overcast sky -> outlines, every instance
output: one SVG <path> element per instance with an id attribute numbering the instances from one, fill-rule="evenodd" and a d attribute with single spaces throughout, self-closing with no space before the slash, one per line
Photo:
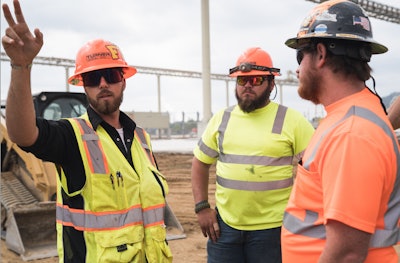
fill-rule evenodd
<path id="1" fill-rule="evenodd" d="M 44 33 L 44 45 L 39 55 L 44 56 L 74 59 L 79 48 L 88 41 L 97 38 L 102 38 L 115 43 L 120 47 L 127 61 L 130 65 L 202 72 L 201 0 L 144 1 L 140 0 L 71 0 L 65 1 L 43 0 L 21 0 L 21 5 L 27 22 L 31 29 L 38 28 Z M 294 50 L 283 45 L 287 39 L 295 36 L 303 19 L 315 3 L 303 0 L 285 0 L 279 1 L 263 0 L 209 0 L 210 28 L 211 73 L 227 74 L 229 69 L 234 66 L 239 55 L 249 47 L 258 46 L 270 53 L 275 67 L 280 68 L 283 75 L 279 78 L 285 78 L 287 70 L 294 72 L 297 68 Z M 389 52 L 372 57 L 371 63 L 378 93 L 383 97 L 399 90 L 400 52 L 400 25 L 371 18 L 374 39 L 389 48 Z M 171 121 L 180 121 L 182 111 L 190 118 L 196 119 L 196 112 L 203 113 L 202 90 L 202 79 L 170 77 L 161 77 L 161 110 L 170 112 Z M 153 75 L 137 74 L 128 80 L 122 109 L 126 111 L 158 111 L 157 92 L 157 78 Z M 32 68 L 32 92 L 65 90 L 65 69 L 61 67 L 36 65 Z M 296 86 L 284 86 L 282 100 L 284 105 L 295 108 L 309 118 L 324 114 L 322 109 L 298 97 Z M 226 85 L 224 81 L 212 81 L 212 113 L 227 106 Z M 4 100 L 8 91 L 10 72 L 7 62 L 1 61 L 1 99 Z M 229 104 L 237 103 L 234 94 L 234 81 L 229 84 Z M 381 0 L 380 2 L 400 7 L 400 0 Z M 1 12 L 1 35 L 3 35 L 7 24 Z M 82 87 L 70 86 L 70 91 L 82 91 Z M 12 0 L 3 0 L 0 2 L 12 5 Z M 282 101 L 278 93 L 275 102 Z M 69 75 L 73 74 L 74 69 L 70 69 Z M 372 82 L 366 83 L 372 88 Z"/>

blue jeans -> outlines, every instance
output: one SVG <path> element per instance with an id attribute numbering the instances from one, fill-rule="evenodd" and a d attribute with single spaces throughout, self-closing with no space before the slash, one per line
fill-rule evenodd
<path id="1" fill-rule="evenodd" d="M 209 238 L 207 245 L 208 263 L 270 263 L 282 263 L 281 254 L 281 242 L 280 238 L 281 232 L 281 227 L 271 229 L 250 231 L 243 231 L 235 229 L 224 223 L 218 213 L 217 218 L 221 233 L 220 237 L 215 244 Z"/>

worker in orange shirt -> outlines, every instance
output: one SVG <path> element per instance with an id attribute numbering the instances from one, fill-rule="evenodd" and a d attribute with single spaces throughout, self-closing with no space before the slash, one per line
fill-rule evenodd
<path id="1" fill-rule="evenodd" d="M 399 149 L 395 135 L 381 99 L 378 94 L 366 86 L 365 82 L 371 77 L 371 69 L 368 63 L 372 54 L 381 54 L 389 49 L 373 40 L 370 21 L 365 12 L 358 4 L 344 0 L 332 0 L 321 3 L 313 9 L 303 22 L 296 37 L 286 40 L 286 45 L 297 50 L 299 88 L 298 92 L 301 97 L 314 103 L 323 105 L 327 114 L 316 130 L 297 169 L 297 177 L 284 216 L 282 231 L 282 254 L 283 262 L 290 263 L 337 262 L 398 263 L 398 257 L 393 246 L 399 241 L 400 189 Z"/>

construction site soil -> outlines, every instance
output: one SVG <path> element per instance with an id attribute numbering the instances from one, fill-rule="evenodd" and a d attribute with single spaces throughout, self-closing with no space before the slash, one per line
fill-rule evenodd
<path id="1" fill-rule="evenodd" d="M 203 236 L 197 222 L 196 216 L 193 209 L 194 205 L 191 189 L 190 171 L 193 155 L 176 153 L 159 152 L 155 153 L 158 164 L 161 171 L 167 178 L 169 185 L 169 193 L 167 200 L 170 206 L 183 227 L 186 235 L 185 239 L 170 240 L 169 242 L 174 258 L 173 262 L 178 263 L 202 263 L 206 262 L 206 243 L 207 239 Z M 1 240 L 1 255 L 0 262 L 5 263 L 19 263 L 24 262 L 17 254 L 7 249 L 3 240 Z M 211 172 L 209 192 L 209 201 L 214 206 L 215 178 L 215 166 L 212 166 Z M 58 257 L 28 261 L 34 263 L 53 263 L 58 262 Z"/>

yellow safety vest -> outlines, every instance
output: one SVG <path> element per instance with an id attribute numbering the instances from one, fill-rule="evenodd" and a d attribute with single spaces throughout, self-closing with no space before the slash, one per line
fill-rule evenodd
<path id="1" fill-rule="evenodd" d="M 61 263 L 63 259 L 64 249 L 62 242 L 63 226 L 69 226 L 84 232 L 86 247 L 86 262 L 136 262 L 161 263 L 172 262 L 172 254 L 166 242 L 166 228 L 164 222 L 165 199 L 163 195 L 169 190 L 164 178 L 156 167 L 149 145 L 149 137 L 143 129 L 136 127 L 134 139 L 131 149 L 132 158 L 135 165 L 134 170 L 105 130 L 100 126 L 94 131 L 86 114 L 81 118 L 68 119 L 74 129 L 84 165 L 86 177 L 86 182 L 83 188 L 76 192 L 69 193 L 64 174 L 61 170 L 57 200 L 57 216 L 58 250 Z M 70 196 L 81 195 L 84 201 L 84 209 L 73 209 L 61 203 L 61 187 Z M 162 183 L 162 189 L 158 183 Z"/>

